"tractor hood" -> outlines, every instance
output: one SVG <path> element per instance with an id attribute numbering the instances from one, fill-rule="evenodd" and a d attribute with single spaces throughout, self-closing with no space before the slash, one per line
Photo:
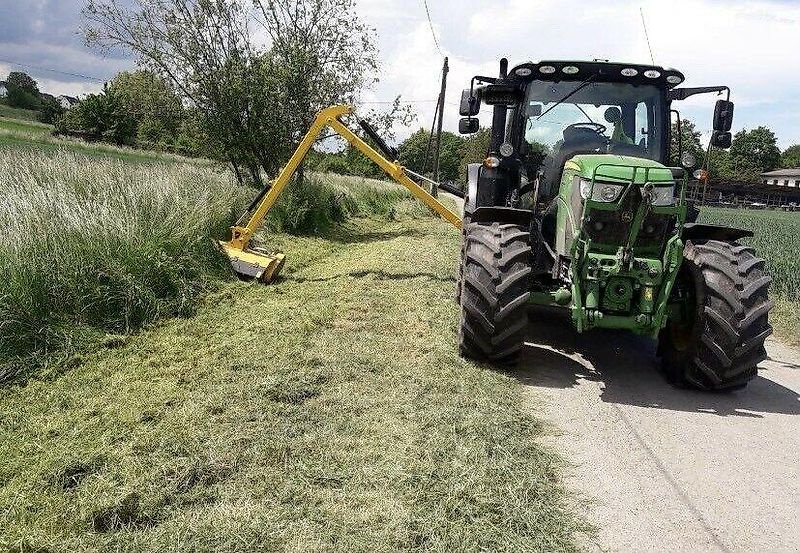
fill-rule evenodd
<path id="1" fill-rule="evenodd" d="M 565 163 L 565 170 L 578 175 L 584 179 L 611 182 L 621 182 L 641 184 L 648 182 L 665 182 L 675 180 L 672 171 L 660 163 L 646 158 L 609 154 L 581 154 L 573 157 Z"/>

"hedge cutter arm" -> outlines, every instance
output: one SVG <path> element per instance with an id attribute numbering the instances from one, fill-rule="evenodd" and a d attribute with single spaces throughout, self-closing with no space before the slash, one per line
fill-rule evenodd
<path id="1" fill-rule="evenodd" d="M 285 255 L 281 253 L 271 253 L 260 248 L 250 247 L 251 239 L 288 184 L 320 134 L 326 128 L 330 128 L 344 138 L 352 145 L 374 162 L 397 182 L 404 186 L 417 198 L 443 218 L 460 229 L 461 219 L 415 182 L 407 176 L 405 168 L 395 161 L 390 161 L 354 133 L 341 121 L 341 117 L 353 114 L 352 107 L 344 105 L 328 107 L 320 112 L 286 165 L 272 184 L 267 186 L 242 216 L 235 226 L 231 227 L 231 240 L 218 243 L 222 251 L 228 256 L 236 273 L 246 278 L 253 278 L 268 284 L 278 275 L 285 261 Z M 365 129 L 387 155 L 395 157 L 394 153 L 374 132 L 370 127 L 361 122 Z M 243 227 L 238 224 L 249 214 L 249 219 Z"/>

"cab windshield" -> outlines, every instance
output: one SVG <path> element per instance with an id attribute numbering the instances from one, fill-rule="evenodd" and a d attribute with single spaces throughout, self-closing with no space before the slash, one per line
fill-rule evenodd
<path id="1" fill-rule="evenodd" d="M 622 83 L 596 82 L 581 83 L 572 81 L 561 82 L 533 81 L 528 85 L 525 106 L 525 140 L 548 157 L 564 158 L 575 154 L 596 151 L 608 152 L 647 158 L 660 161 L 664 138 L 662 130 L 662 95 L 660 89 L 654 86 Z M 560 104 L 556 103 L 579 87 L 581 87 Z"/>

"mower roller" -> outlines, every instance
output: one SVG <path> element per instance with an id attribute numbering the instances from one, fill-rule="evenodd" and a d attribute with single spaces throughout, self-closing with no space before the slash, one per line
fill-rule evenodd
<path id="1" fill-rule="evenodd" d="M 277 277 L 285 262 L 285 254 L 271 252 L 264 248 L 250 246 L 253 236 L 292 178 L 320 134 L 326 128 L 332 129 L 379 166 L 392 178 L 405 187 L 417 198 L 443 218 L 460 229 L 462 220 L 407 175 L 407 170 L 400 164 L 387 158 L 397 159 L 397 152 L 387 145 L 366 121 L 359 121 L 362 128 L 385 155 L 382 155 L 345 125 L 341 118 L 353 115 L 351 106 L 340 105 L 327 108 L 320 112 L 286 165 L 273 183 L 265 187 L 231 230 L 231 240 L 218 242 L 219 248 L 229 257 L 234 271 L 243 278 L 269 283 Z M 246 219 L 247 223 L 243 227 L 239 224 Z"/>

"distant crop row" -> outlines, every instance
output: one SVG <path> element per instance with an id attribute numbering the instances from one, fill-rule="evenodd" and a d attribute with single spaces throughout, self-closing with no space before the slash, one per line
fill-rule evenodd
<path id="1" fill-rule="evenodd" d="M 771 294 L 783 297 L 791 301 L 800 301 L 800 213 L 762 210 L 740 210 L 720 208 L 704 208 L 701 213 L 701 221 L 722 224 L 751 230 L 755 233 L 754 237 L 742 241 L 755 247 L 759 256 L 767 259 L 767 268 L 773 278 Z"/>

